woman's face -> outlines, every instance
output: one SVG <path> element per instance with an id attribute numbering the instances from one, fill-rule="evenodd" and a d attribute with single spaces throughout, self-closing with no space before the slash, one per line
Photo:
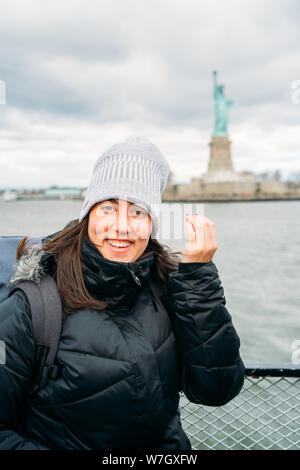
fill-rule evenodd
<path id="1" fill-rule="evenodd" d="M 122 262 L 134 262 L 142 255 L 146 248 L 149 240 L 152 229 L 152 221 L 150 215 L 142 208 L 134 203 L 119 199 L 110 199 L 98 203 L 93 206 L 89 213 L 88 228 L 88 235 L 90 240 L 98 249 L 103 256 L 110 260 Z M 119 241 L 126 245 L 130 242 L 129 246 L 123 247 L 111 246 Z"/>

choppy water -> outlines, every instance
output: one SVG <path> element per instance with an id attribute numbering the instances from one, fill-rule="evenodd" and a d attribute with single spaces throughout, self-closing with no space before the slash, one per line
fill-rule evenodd
<path id="1" fill-rule="evenodd" d="M 246 362 L 291 362 L 292 344 L 295 340 L 300 340 L 300 201 L 265 201 L 267 202 L 205 203 L 204 212 L 207 217 L 216 223 L 216 229 L 218 248 L 214 258 L 225 293 L 227 309 L 230 313 L 241 340 L 241 355 Z M 22 235 L 37 236 L 50 234 L 61 228 L 70 220 L 78 217 L 82 205 L 82 201 L 19 201 L 7 203 L 0 201 L 0 235 Z M 184 240 L 171 240 L 161 240 L 176 250 L 184 250 Z"/>

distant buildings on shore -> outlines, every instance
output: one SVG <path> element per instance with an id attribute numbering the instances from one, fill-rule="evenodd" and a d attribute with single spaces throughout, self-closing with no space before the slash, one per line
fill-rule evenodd
<path id="1" fill-rule="evenodd" d="M 48 200 L 46 199 L 62 200 L 71 199 L 76 200 L 76 199 L 80 200 L 84 199 L 86 190 L 81 188 L 59 187 L 52 187 L 43 189 L 19 190 L 6 190 L 0 191 L 0 200 L 2 196 L 2 201 L 9 202 L 19 200 Z"/>
<path id="2" fill-rule="evenodd" d="M 213 177 L 208 183 L 204 178 L 192 178 L 190 183 L 180 183 L 176 184 L 171 181 L 168 182 L 165 190 L 162 196 L 162 201 L 204 201 L 208 202 L 219 201 L 267 200 L 300 199 L 300 181 L 296 182 L 285 182 L 269 178 L 258 180 L 257 176 L 250 172 L 244 172 L 237 173 L 238 177 L 236 180 L 225 180 L 230 176 L 227 174 L 223 174 L 224 182 L 221 178 L 222 174 L 220 172 L 214 181 Z M 0 190 L 0 201 L 11 202 L 18 200 L 83 200 L 87 189 L 78 188 L 50 187 L 50 188 L 31 190 Z"/>

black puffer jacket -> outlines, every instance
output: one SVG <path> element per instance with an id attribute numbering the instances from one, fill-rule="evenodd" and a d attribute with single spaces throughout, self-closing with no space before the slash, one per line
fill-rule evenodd
<path id="1" fill-rule="evenodd" d="M 155 264 L 155 256 L 151 254 L 135 263 L 118 263 L 104 258 L 90 241 L 86 240 L 83 245 L 84 277 L 86 285 L 91 294 L 101 300 L 109 301 L 110 307 L 101 311 L 84 308 L 71 315 L 65 315 L 57 359 L 64 367 L 60 378 L 51 380 L 39 391 L 30 408 L 23 435 L 15 431 L 19 413 L 29 385 L 34 363 L 34 349 L 30 307 L 24 294 L 20 290 L 0 304 L 0 339 L 6 344 L 6 364 L 0 364 L 0 449 L 180 449 L 190 449 L 190 443 L 181 425 L 179 411 L 179 389 L 194 403 L 215 406 L 224 405 L 240 392 L 244 378 L 244 366 L 239 354 L 240 341 L 225 305 L 224 292 L 214 263 L 179 263 L 179 271 L 169 274 L 168 287 L 172 308 L 171 319 L 161 301 L 153 296 L 148 282 Z M 37 279 L 51 267 L 48 256 L 34 248 L 25 260 L 20 263 L 15 278 Z"/>

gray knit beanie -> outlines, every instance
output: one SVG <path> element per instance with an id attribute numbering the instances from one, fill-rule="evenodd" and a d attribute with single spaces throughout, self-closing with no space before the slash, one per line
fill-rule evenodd
<path id="1" fill-rule="evenodd" d="M 137 204 L 149 213 L 152 219 L 152 238 L 157 237 L 159 215 L 161 208 L 161 196 L 166 186 L 170 169 L 167 161 L 158 148 L 147 139 L 140 136 L 132 136 L 123 142 L 114 145 L 104 152 L 98 159 L 95 164 L 93 172 L 86 194 L 84 203 L 80 214 L 79 221 L 83 220 L 93 206 L 98 202 L 111 198 L 123 199 Z"/>

